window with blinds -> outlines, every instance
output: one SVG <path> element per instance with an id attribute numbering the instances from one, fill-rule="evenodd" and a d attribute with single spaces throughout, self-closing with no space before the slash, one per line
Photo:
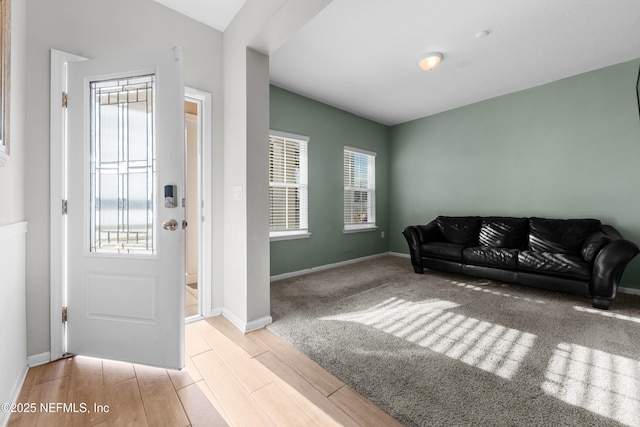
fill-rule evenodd
<path id="1" fill-rule="evenodd" d="M 375 163 L 376 153 L 350 147 L 344 147 L 344 227 L 345 231 L 362 229 L 375 227 L 376 222 L 375 201 Z"/>
<path id="2" fill-rule="evenodd" d="M 308 141 L 307 137 L 272 131 L 269 140 L 269 174 L 270 238 L 282 238 L 308 235 L 308 153 L 307 149 Z"/>

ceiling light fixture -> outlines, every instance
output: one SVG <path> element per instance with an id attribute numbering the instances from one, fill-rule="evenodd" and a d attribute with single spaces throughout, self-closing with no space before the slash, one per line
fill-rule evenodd
<path id="1" fill-rule="evenodd" d="M 426 71 L 430 71 L 435 69 L 439 65 L 443 58 L 443 54 L 436 52 L 432 53 L 429 53 L 419 58 L 418 64 L 422 70 Z"/>

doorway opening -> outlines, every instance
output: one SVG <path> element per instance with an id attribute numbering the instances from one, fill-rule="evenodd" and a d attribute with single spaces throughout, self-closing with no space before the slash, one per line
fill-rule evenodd
<path id="1" fill-rule="evenodd" d="M 211 94 L 191 88 L 185 87 L 185 215 L 188 225 L 185 236 L 185 321 L 190 323 L 211 315 L 211 263 L 205 261 L 210 259 L 211 237 L 211 201 L 210 193 L 211 171 L 211 145 L 203 141 L 211 141 L 211 123 L 210 118 Z"/>
<path id="2" fill-rule="evenodd" d="M 198 180 L 199 172 L 199 148 L 200 144 L 198 128 L 199 104 L 186 97 L 185 102 L 185 185 L 185 213 L 188 224 L 185 237 L 185 317 L 188 321 L 191 317 L 201 318 L 201 305 L 200 288 L 198 284 L 198 275 L 199 265 L 198 261 L 199 243 L 199 210 L 198 206 L 200 201 Z"/>

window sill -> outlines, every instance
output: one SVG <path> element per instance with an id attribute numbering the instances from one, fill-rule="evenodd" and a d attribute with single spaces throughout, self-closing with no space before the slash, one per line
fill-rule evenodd
<path id="1" fill-rule="evenodd" d="M 305 231 L 303 232 L 288 232 L 270 233 L 270 241 L 277 241 L 290 240 L 310 238 L 311 234 L 312 233 Z"/>
<path id="2" fill-rule="evenodd" d="M 367 232 L 374 231 L 378 229 L 378 225 L 366 225 L 364 226 L 360 226 L 345 228 L 343 230 L 343 234 L 350 234 L 354 233 Z"/>

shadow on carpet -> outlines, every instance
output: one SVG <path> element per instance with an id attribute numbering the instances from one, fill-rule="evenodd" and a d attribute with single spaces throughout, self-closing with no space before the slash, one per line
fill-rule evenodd
<path id="1" fill-rule="evenodd" d="M 406 426 L 518 425 L 640 426 L 640 296 L 619 294 L 609 311 L 593 309 L 588 298 L 428 270 L 424 275 L 415 274 L 408 259 L 390 256 L 356 264 L 273 282 L 271 286 L 271 306 L 274 322 L 268 328 Z"/>

